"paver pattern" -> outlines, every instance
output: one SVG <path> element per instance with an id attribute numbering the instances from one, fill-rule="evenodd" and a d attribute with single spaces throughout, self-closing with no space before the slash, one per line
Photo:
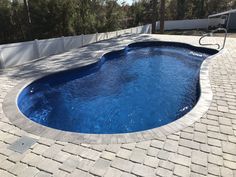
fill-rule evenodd
<path id="1" fill-rule="evenodd" d="M 16 68 L 0 73 L 0 177 L 23 176 L 33 176 L 37 177 L 56 176 L 61 177 L 65 176 L 88 177 L 93 176 L 116 177 L 130 177 L 141 176 L 145 177 L 160 176 L 168 177 L 173 176 L 189 176 L 194 177 L 207 176 L 211 177 L 218 176 L 232 177 L 236 176 L 236 39 L 228 38 L 224 52 L 212 60 L 209 68 L 211 85 L 213 93 L 213 101 L 208 111 L 201 119 L 190 126 L 180 131 L 162 138 L 154 138 L 148 141 L 130 143 L 126 144 L 76 144 L 48 139 L 30 134 L 13 125 L 5 115 L 2 109 L 2 104 L 5 97 L 10 90 L 24 79 L 41 73 L 45 73 L 68 68 L 73 66 L 90 62 L 90 58 L 85 56 L 96 55 L 97 44 L 79 49 L 32 63 L 29 65 Z M 8 149 L 9 146 L 24 135 L 37 139 L 37 143 L 32 146 L 25 152 L 21 154 Z M 179 36 L 154 35 L 150 36 L 138 36 L 140 39 L 151 38 L 168 41 L 178 41 L 198 45 L 198 37 L 190 36 Z M 118 45 L 125 40 L 129 40 L 133 37 L 126 37 L 112 40 Z M 109 48 L 109 41 L 100 42 L 100 48 Z M 210 38 L 209 40 L 216 41 L 220 41 L 222 38 Z M 94 46 L 94 51 L 91 51 L 91 46 Z"/>

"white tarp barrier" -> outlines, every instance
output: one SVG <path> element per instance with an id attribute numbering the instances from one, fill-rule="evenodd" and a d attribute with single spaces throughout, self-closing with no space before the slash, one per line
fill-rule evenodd
<path id="1" fill-rule="evenodd" d="M 52 38 L 54 39 L 38 40 L 38 47 L 39 53 L 39 57 L 43 57 L 52 55 L 57 54 L 64 52 L 64 45 L 63 38 Z"/>
<path id="2" fill-rule="evenodd" d="M 107 33 L 108 35 L 109 40 L 111 38 L 112 38 L 116 37 L 117 33 L 115 32 L 109 32 Z"/>
<path id="3" fill-rule="evenodd" d="M 120 35 L 122 35 L 126 32 L 124 30 L 121 30 L 117 31 L 117 33 L 118 37 Z"/>
<path id="4" fill-rule="evenodd" d="M 79 47 L 83 46 L 82 36 L 81 35 L 79 36 L 74 36 L 64 37 L 64 43 L 65 51 L 68 51 L 75 48 L 79 48 Z"/>
<path id="5" fill-rule="evenodd" d="M 36 49 L 35 41 L 31 41 L 29 42 L 15 43 L 11 44 L 1 45 L 0 48 L 1 55 L 0 60 L 2 57 L 1 65 L 5 66 L 6 67 L 18 65 L 32 60 L 33 59 L 35 59 L 39 57 L 37 52 Z"/>
<path id="6" fill-rule="evenodd" d="M 141 27 L 139 27 L 135 28 L 137 29 L 136 33 L 139 34 L 141 33 Z"/>
<path id="7" fill-rule="evenodd" d="M 105 40 L 106 38 L 106 33 L 97 33 L 97 41 Z"/>
<path id="8" fill-rule="evenodd" d="M 146 25 L 142 27 L 141 32 L 142 33 L 144 34 L 152 32 L 151 31 L 151 25 Z"/>
<path id="9" fill-rule="evenodd" d="M 89 35 L 84 35 L 82 36 L 83 40 L 83 45 L 86 45 L 96 42 L 96 34 L 87 34 Z"/>

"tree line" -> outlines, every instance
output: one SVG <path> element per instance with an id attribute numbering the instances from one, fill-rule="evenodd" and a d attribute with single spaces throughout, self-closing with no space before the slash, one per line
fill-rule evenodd
<path id="1" fill-rule="evenodd" d="M 159 20 L 160 14 L 160 4 L 158 0 L 135 0 L 132 5 L 128 5 L 125 3 L 120 3 L 116 0 L 0 0 L 0 43 L 7 43 L 32 40 L 37 39 L 53 38 L 54 37 L 87 34 L 112 31 L 150 23 Z M 205 18 L 210 14 L 220 12 L 234 8 L 236 8 L 236 0 L 165 0 L 165 20 L 173 20 L 188 19 Z"/>

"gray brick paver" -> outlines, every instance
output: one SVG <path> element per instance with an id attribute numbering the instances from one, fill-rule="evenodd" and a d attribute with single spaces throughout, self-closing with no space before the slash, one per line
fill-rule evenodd
<path id="1" fill-rule="evenodd" d="M 191 156 L 192 150 L 188 148 L 180 146 L 178 148 L 178 153 L 185 156 L 190 157 Z"/>
<path id="2" fill-rule="evenodd" d="M 20 162 L 17 163 L 8 170 L 9 172 L 15 175 L 17 175 L 21 173 L 25 168 L 29 168 L 28 167 L 27 165 Z"/>
<path id="3" fill-rule="evenodd" d="M 132 161 L 138 163 L 143 163 L 144 160 L 147 155 L 146 156 L 146 151 L 142 149 L 134 149 L 131 154 L 130 159 Z"/>
<path id="4" fill-rule="evenodd" d="M 112 167 L 108 168 L 107 172 L 105 173 L 104 177 L 121 177 L 122 175 L 122 171 L 118 170 L 119 169 L 111 168 Z"/>
<path id="5" fill-rule="evenodd" d="M 8 160 L 3 160 L 5 161 L 2 161 L 0 165 L 0 169 L 6 170 L 7 171 L 13 167 L 14 167 L 15 163 L 12 162 Z"/>
<path id="6" fill-rule="evenodd" d="M 195 131 L 193 140 L 200 143 L 206 143 L 207 141 L 207 137 L 206 133 L 196 132 Z"/>
<path id="7" fill-rule="evenodd" d="M 128 159 L 126 160 L 130 159 L 130 157 L 132 153 L 132 151 L 130 150 L 125 149 L 121 149 L 117 154 L 117 157 L 123 158 L 124 159 Z"/>
<path id="8" fill-rule="evenodd" d="M 211 149 L 211 153 L 214 155 L 222 156 L 223 153 L 221 148 L 220 147 L 212 146 Z"/>
<path id="9" fill-rule="evenodd" d="M 197 123 L 194 125 L 195 130 L 201 132 L 206 132 L 207 130 L 207 126 L 205 124 Z"/>
<path id="10" fill-rule="evenodd" d="M 56 155 L 53 155 L 52 159 L 61 163 L 63 163 L 67 158 L 71 156 L 72 155 L 63 151 L 58 151 L 60 152 L 56 153 Z"/>
<path id="11" fill-rule="evenodd" d="M 228 161 L 229 160 L 224 160 L 224 162 L 223 162 L 225 167 L 230 168 L 228 169 L 236 170 L 236 162 Z"/>
<path id="12" fill-rule="evenodd" d="M 199 164 L 197 165 L 207 166 L 207 153 L 202 152 L 198 151 L 193 151 L 192 153 L 192 157 L 191 160 L 192 158 L 192 163 Z"/>
<path id="13" fill-rule="evenodd" d="M 155 148 L 162 149 L 164 145 L 164 142 L 159 140 L 152 140 L 150 146 Z"/>
<path id="14" fill-rule="evenodd" d="M 167 139 L 165 142 L 164 146 L 164 150 L 171 151 L 172 152 L 176 152 L 178 148 L 178 142 L 177 141 L 169 140 Z"/>
<path id="15" fill-rule="evenodd" d="M 0 169 L 0 176 L 7 177 L 16 177 L 14 175 L 6 171 Z"/>
<path id="16" fill-rule="evenodd" d="M 155 168 L 157 167 L 159 163 L 159 159 L 156 157 L 146 156 L 145 160 L 144 161 L 144 165 L 149 166 Z"/>
<path id="17" fill-rule="evenodd" d="M 213 163 L 211 164 L 215 164 L 221 166 L 223 165 L 223 158 L 220 156 L 215 155 L 211 154 L 208 154 L 208 162 Z"/>
<path id="18" fill-rule="evenodd" d="M 220 167 L 218 165 L 212 164 L 209 163 L 208 166 L 208 173 L 214 175 L 219 176 L 220 174 Z"/>
<path id="19" fill-rule="evenodd" d="M 55 143 L 55 140 L 50 139 L 42 137 L 41 136 L 38 140 L 38 143 L 41 144 L 45 145 L 50 147 L 51 146 Z"/>
<path id="20" fill-rule="evenodd" d="M 136 175 L 129 173 L 124 172 L 124 174 L 123 172 L 121 177 L 136 177 Z"/>
<path id="21" fill-rule="evenodd" d="M 234 135 L 234 132 L 231 126 L 224 125 L 220 125 L 220 132 L 224 134 L 230 135 Z"/>
<path id="22" fill-rule="evenodd" d="M 223 142 L 222 144 L 223 148 L 223 152 L 226 153 L 232 154 L 235 155 L 236 153 L 236 144 L 235 143 Z"/>
<path id="23" fill-rule="evenodd" d="M 108 169 L 110 165 L 110 161 L 109 161 L 101 158 L 97 160 L 94 165 L 90 170 L 90 174 L 91 173 L 95 175 L 100 176 L 106 175 L 105 174 Z"/>
<path id="24" fill-rule="evenodd" d="M 208 138 L 208 144 L 212 146 L 221 147 L 221 141 L 217 139 L 212 138 Z"/>
<path id="25" fill-rule="evenodd" d="M 111 166 L 118 169 L 123 170 L 121 171 L 131 172 L 132 169 L 134 164 L 133 162 L 119 158 L 115 158 L 114 161 L 113 160 Z"/>
<path id="26" fill-rule="evenodd" d="M 63 151 L 71 154 L 76 155 L 83 152 L 85 149 L 83 147 L 68 143 L 62 150 Z"/>
<path id="27" fill-rule="evenodd" d="M 207 125 L 207 128 L 209 131 L 218 132 L 220 131 L 219 126 L 217 126 Z"/>
<path id="28" fill-rule="evenodd" d="M 41 154 L 45 157 L 49 158 L 53 158 L 60 152 L 63 147 L 63 146 L 56 144 L 51 145 L 49 148 L 48 148 L 42 153 Z"/>
<path id="29" fill-rule="evenodd" d="M 150 147 L 147 151 L 147 155 L 156 157 L 158 154 L 160 150 L 159 149 Z"/>
<path id="30" fill-rule="evenodd" d="M 223 156 L 223 158 L 229 161 L 231 161 L 236 162 L 236 155 L 228 154 L 224 153 Z"/>
<path id="31" fill-rule="evenodd" d="M 189 177 L 190 175 L 190 168 L 184 166 L 178 165 L 176 165 L 174 169 L 174 174 L 182 177 Z"/>
<path id="32" fill-rule="evenodd" d="M 220 175 L 223 177 L 234 177 L 235 176 L 233 171 L 230 169 L 223 167 L 221 167 L 220 170 Z"/>
<path id="33" fill-rule="evenodd" d="M 231 123 L 231 119 L 223 117 L 219 117 L 219 123 L 222 125 L 227 125 L 231 126 L 232 122 Z"/>
<path id="34" fill-rule="evenodd" d="M 84 150 L 80 155 L 82 158 L 86 158 L 92 160 L 96 160 L 94 161 L 98 160 L 101 154 L 102 153 L 94 150 L 88 149 Z"/>
<path id="35" fill-rule="evenodd" d="M 81 162 L 77 164 L 77 168 L 84 171 L 88 171 L 94 166 L 95 162 L 87 159 L 84 159 L 80 161 Z"/>
<path id="36" fill-rule="evenodd" d="M 159 159 L 167 160 L 168 159 L 174 155 L 174 153 L 162 150 L 160 151 L 159 152 L 157 156 Z"/>
<path id="37" fill-rule="evenodd" d="M 66 176 L 70 177 L 90 177 L 94 176 L 90 174 L 78 169 L 77 168 L 74 172 L 69 175 Z"/>
<path id="38" fill-rule="evenodd" d="M 201 149 L 200 148 L 200 144 L 199 143 L 184 139 L 180 139 L 179 144 L 179 145 L 189 148 L 197 150 Z"/>
<path id="39" fill-rule="evenodd" d="M 25 155 L 24 154 L 16 153 L 18 152 L 14 153 L 10 156 L 9 155 L 8 160 L 13 162 L 16 163 L 20 161 L 20 160 L 24 158 Z M 0 161 L 1 161 L 1 160 L 0 159 Z"/>
<path id="40" fill-rule="evenodd" d="M 116 154 L 114 153 L 109 152 L 107 151 L 103 151 L 101 155 L 102 158 L 109 160 L 113 160 L 115 158 Z M 117 156 L 119 156 L 118 153 Z M 131 151 L 130 150 L 130 152 L 131 152 Z"/>
<path id="41" fill-rule="evenodd" d="M 0 164 L 5 160 L 7 159 L 7 156 L 0 154 Z"/>
<path id="42" fill-rule="evenodd" d="M 170 176 L 173 174 L 172 170 L 170 170 L 163 168 L 157 168 L 156 174 L 159 176 L 163 177 Z"/>
<path id="43" fill-rule="evenodd" d="M 202 175 L 207 175 L 208 171 L 207 173 L 207 167 L 199 166 L 201 165 L 192 164 L 190 168 L 191 168 L 191 171 Z"/>
<path id="44" fill-rule="evenodd" d="M 135 148 L 136 144 L 137 143 L 129 143 L 127 144 L 122 144 L 122 146 L 121 147 L 126 149 L 131 150 Z"/>
<path id="45" fill-rule="evenodd" d="M 181 132 L 180 137 L 184 139 L 192 140 L 193 138 L 193 134 L 191 133 L 185 132 Z"/>
<path id="46" fill-rule="evenodd" d="M 42 156 L 37 155 L 33 153 L 30 153 L 28 154 L 20 161 L 31 166 L 37 166 L 39 163 L 40 162 L 44 159 Z"/>
<path id="47" fill-rule="evenodd" d="M 189 167 L 191 163 L 191 159 L 188 157 L 177 154 L 176 154 L 172 156 L 170 156 L 169 160 L 174 163 L 180 164 L 181 165 L 188 166 Z"/>
<path id="48" fill-rule="evenodd" d="M 136 147 L 138 147 L 138 148 L 147 150 L 149 147 L 151 143 L 150 141 L 142 141 L 144 142 L 140 142 L 136 143 Z"/>
<path id="49" fill-rule="evenodd" d="M 97 145 L 92 145 L 91 148 L 93 149 L 101 152 L 105 150 L 106 149 L 106 145 L 100 144 L 95 144 Z"/>
<path id="50" fill-rule="evenodd" d="M 70 173 L 74 171 L 79 163 L 82 161 L 82 158 L 81 158 L 77 156 L 70 156 L 69 158 L 65 160 L 61 166 L 60 165 L 59 169 L 67 172 Z"/>
<path id="51" fill-rule="evenodd" d="M 40 170 L 45 171 L 49 173 L 52 173 L 53 174 L 55 170 L 56 172 L 59 168 L 61 164 L 57 162 L 50 159 L 46 159 L 46 158 L 44 159 L 38 163 L 37 168 Z"/>
<path id="52" fill-rule="evenodd" d="M 154 177 L 155 175 L 155 170 L 153 168 L 149 167 L 139 164 L 135 164 L 133 170 L 132 168 L 132 173 L 138 175 L 138 176 L 147 177 L 147 176 Z"/>
<path id="53" fill-rule="evenodd" d="M 171 171 L 173 170 L 175 165 L 173 164 L 175 163 L 165 160 L 160 160 L 159 163 L 159 167 L 157 168 L 161 167 L 165 169 L 167 169 Z"/>
<path id="54" fill-rule="evenodd" d="M 192 172 L 190 173 L 190 177 L 206 177 L 206 175 L 202 175 L 198 173 Z M 210 177 L 212 177 L 211 175 Z M 208 175 L 208 177 L 209 177 L 209 176 Z"/>
<path id="55" fill-rule="evenodd" d="M 220 132 L 216 132 L 208 131 L 208 135 L 207 133 L 208 137 L 221 140 L 226 141 L 227 139 L 227 135 L 219 133 Z"/>
<path id="56" fill-rule="evenodd" d="M 24 169 L 21 171 L 22 172 L 18 174 L 18 177 L 21 177 L 34 176 L 39 172 L 39 170 L 33 167 L 29 167 Z"/>
<path id="57" fill-rule="evenodd" d="M 32 151 L 34 153 L 40 155 L 44 153 L 48 148 L 49 147 L 41 144 L 36 144 L 38 145 L 35 145 Z"/>
<path id="58" fill-rule="evenodd" d="M 40 171 L 33 177 L 52 177 L 52 174 L 42 171 Z M 54 176 L 60 176 L 56 174 L 58 173 L 57 172 L 56 171 Z M 60 175 L 61 177 L 61 174 Z"/>

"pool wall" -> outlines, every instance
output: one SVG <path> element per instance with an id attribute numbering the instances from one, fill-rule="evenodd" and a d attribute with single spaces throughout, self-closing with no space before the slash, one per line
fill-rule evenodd
<path id="1" fill-rule="evenodd" d="M 182 117 L 175 121 L 166 125 L 156 128 L 138 132 L 131 133 L 115 134 L 89 134 L 68 132 L 55 129 L 43 126 L 30 120 L 23 115 L 19 109 L 17 105 L 17 99 L 22 90 L 32 82 L 47 75 L 44 75 L 39 77 L 28 79 L 14 87 L 11 92 L 9 92 L 5 99 L 3 104 L 3 108 L 4 112 L 13 124 L 22 129 L 30 133 L 40 136 L 57 140 L 70 142 L 77 143 L 93 143 L 97 144 L 104 143 L 122 143 L 135 142 L 152 139 L 156 137 L 163 137 L 178 131 L 192 124 L 196 121 L 200 119 L 206 112 L 210 106 L 213 95 L 211 89 L 208 76 L 208 66 L 210 62 L 216 55 L 220 55 L 221 52 L 215 54 L 216 50 L 197 47 L 187 44 L 181 43 L 177 43 L 180 45 L 197 50 L 209 50 L 213 55 L 204 60 L 201 66 L 200 73 L 200 88 L 201 90 L 200 97 L 197 103 L 191 111 Z M 132 46 L 142 44 L 146 41 L 137 43 L 125 44 Z M 105 53 L 102 53 L 96 57 L 100 58 L 104 55 L 110 55 Z M 125 45 L 122 50 L 121 47 L 117 52 L 124 50 Z M 96 64 L 101 61 L 98 60 L 92 64 Z M 112 51 L 116 49 L 115 45 L 114 47 Z M 84 65 L 81 69 L 86 68 Z M 166 43 L 164 42 L 158 42 L 159 43 Z"/>

